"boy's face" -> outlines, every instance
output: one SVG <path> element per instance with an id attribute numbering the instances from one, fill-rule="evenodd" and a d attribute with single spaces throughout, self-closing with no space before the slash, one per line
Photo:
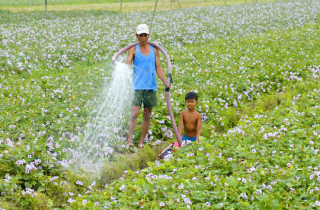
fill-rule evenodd
<path id="1" fill-rule="evenodd" d="M 199 102 L 195 100 L 195 98 L 191 99 L 187 99 L 185 102 L 186 105 L 189 110 L 193 110 L 198 103 Z"/>

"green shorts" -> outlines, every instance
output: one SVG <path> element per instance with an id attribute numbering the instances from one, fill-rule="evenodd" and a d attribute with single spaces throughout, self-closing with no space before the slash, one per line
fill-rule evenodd
<path id="1" fill-rule="evenodd" d="M 134 93 L 133 101 L 132 102 L 132 106 L 137 106 L 141 107 L 142 103 L 144 106 L 144 108 L 149 108 L 156 107 L 157 105 L 157 96 L 156 91 L 150 90 L 135 90 Z"/>

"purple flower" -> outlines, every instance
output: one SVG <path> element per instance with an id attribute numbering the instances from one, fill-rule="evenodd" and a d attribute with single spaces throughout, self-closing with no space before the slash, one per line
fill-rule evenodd
<path id="1" fill-rule="evenodd" d="M 83 183 L 79 181 L 78 181 L 76 183 L 77 185 L 81 185 L 82 187 Z"/>
<path id="2" fill-rule="evenodd" d="M 124 185 L 123 184 L 120 188 L 121 192 L 122 191 L 124 190 L 126 186 Z"/>

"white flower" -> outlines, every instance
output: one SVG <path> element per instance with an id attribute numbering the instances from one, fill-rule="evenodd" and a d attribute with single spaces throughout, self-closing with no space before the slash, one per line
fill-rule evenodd
<path id="1" fill-rule="evenodd" d="M 258 189 L 257 188 L 256 194 L 259 194 L 257 195 L 262 194 L 262 190 Z"/>
<path id="2" fill-rule="evenodd" d="M 120 188 L 121 192 L 122 191 L 124 190 L 126 186 L 123 184 Z"/>
<path id="3" fill-rule="evenodd" d="M 76 183 L 77 185 L 81 185 L 82 187 L 83 183 L 79 181 L 78 181 Z"/>
<path id="4" fill-rule="evenodd" d="M 73 203 L 77 200 L 70 198 L 69 198 L 68 201 L 69 203 Z"/>

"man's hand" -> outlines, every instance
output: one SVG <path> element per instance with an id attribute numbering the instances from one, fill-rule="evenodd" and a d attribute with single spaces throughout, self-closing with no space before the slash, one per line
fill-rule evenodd
<path id="1" fill-rule="evenodd" d="M 167 88 L 171 89 L 171 82 L 169 86 L 168 87 L 167 82 L 162 83 L 166 86 L 164 87 Z"/>

